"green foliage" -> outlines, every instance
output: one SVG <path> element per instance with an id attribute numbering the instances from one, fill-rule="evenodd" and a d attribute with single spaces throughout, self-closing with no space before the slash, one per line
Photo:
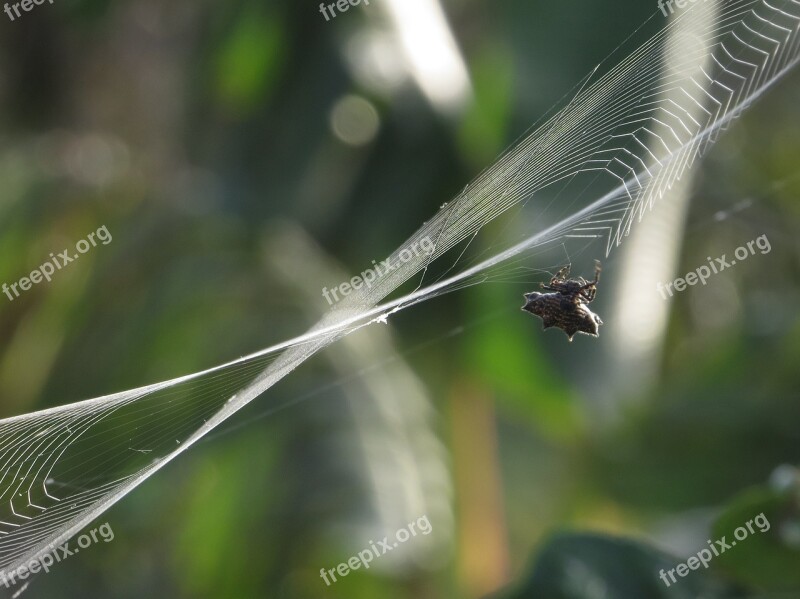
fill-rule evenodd
<path id="1" fill-rule="evenodd" d="M 700 597 L 707 599 L 732 599 L 746 596 L 732 586 L 716 580 L 706 573 L 698 571 L 667 586 L 659 579 L 659 571 L 673 568 L 680 560 L 652 549 L 638 541 L 591 534 L 563 534 L 554 537 L 545 545 L 530 574 L 517 589 L 496 599 L 597 599 L 601 597 L 617 599 L 696 599 Z"/>
<path id="2" fill-rule="evenodd" d="M 227 110 L 238 118 L 246 117 L 259 103 L 264 101 L 266 92 L 274 85 L 282 66 L 287 40 L 285 36 L 285 26 L 278 10 L 265 8 L 263 4 L 251 3 L 247 4 L 219 50 L 216 61 L 215 69 L 217 93 L 220 101 Z"/>
<path id="3" fill-rule="evenodd" d="M 477 167 L 481 167 L 489 162 L 500 153 L 507 142 L 508 130 L 512 114 L 514 70 L 513 56 L 502 44 L 492 47 L 484 48 L 479 52 L 471 69 L 475 92 L 473 103 L 462 120 L 459 135 L 459 141 L 468 161 Z"/>
<path id="4" fill-rule="evenodd" d="M 800 528 L 800 488 L 796 481 L 791 489 L 778 491 L 767 487 L 755 488 L 745 492 L 735 498 L 712 527 L 712 535 L 716 538 L 724 537 L 737 544 L 719 556 L 714 563 L 732 577 L 755 588 L 774 593 L 786 593 L 800 588 L 800 545 L 797 532 Z M 749 534 L 740 531 L 741 540 L 735 540 L 736 529 L 744 529 Z M 762 532 L 764 516 L 769 524 L 769 529 Z M 752 520 L 761 516 L 761 528 Z M 750 533 L 747 527 L 748 522 L 755 532 Z"/>

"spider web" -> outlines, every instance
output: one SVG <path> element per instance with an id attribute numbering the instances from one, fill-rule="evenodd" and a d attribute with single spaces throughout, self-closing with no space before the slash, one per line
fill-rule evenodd
<path id="1" fill-rule="evenodd" d="M 568 103 L 539 123 L 388 257 L 398 267 L 340 302 L 307 334 L 212 369 L 152 385 L 0 421 L 0 570 L 6 573 L 54 549 L 177 456 L 324 347 L 363 327 L 387 320 L 391 313 L 484 279 L 491 274 L 513 266 L 520 258 L 572 240 L 605 242 L 606 254 L 622 242 L 635 222 L 678 181 L 734 119 L 798 62 L 800 46 L 800 2 L 796 0 L 734 0 L 694 4 L 678 12 L 660 31 L 598 78 L 609 58 L 595 69 Z M 503 249 L 461 260 L 474 238 L 487 224 L 515 208 L 528 212 L 537 224 L 534 234 L 517 232 Z M 427 237 L 436 243 L 432 254 L 403 260 L 404 251 Z M 379 305 L 416 274 L 421 277 L 413 291 Z M 680 34 L 686 18 L 709 23 L 689 36 Z M 453 264 L 433 275 L 434 264 Z M 649 21 L 662 18 L 659 11 Z"/>

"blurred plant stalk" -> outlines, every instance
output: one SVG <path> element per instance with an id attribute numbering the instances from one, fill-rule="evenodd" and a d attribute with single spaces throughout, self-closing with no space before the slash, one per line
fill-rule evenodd
<path id="1" fill-rule="evenodd" d="M 487 390 L 475 380 L 461 379 L 453 388 L 449 396 L 452 449 L 456 492 L 458 504 L 458 530 L 457 573 L 461 587 L 468 598 L 482 597 L 507 585 L 510 581 L 508 543 L 502 492 L 502 485 L 496 428 L 495 401 Z"/>

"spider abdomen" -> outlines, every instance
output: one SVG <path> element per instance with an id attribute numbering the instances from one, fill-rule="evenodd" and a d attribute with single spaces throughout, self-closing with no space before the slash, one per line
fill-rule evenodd
<path id="1" fill-rule="evenodd" d="M 554 327 L 564 330 L 571 342 L 574 335 L 579 332 L 598 337 L 599 331 L 599 326 L 603 324 L 599 316 L 592 312 L 587 305 L 570 297 L 557 292 L 546 293 L 532 292 L 524 295 L 526 302 L 522 309 L 540 317 L 543 322 L 543 329 Z"/>

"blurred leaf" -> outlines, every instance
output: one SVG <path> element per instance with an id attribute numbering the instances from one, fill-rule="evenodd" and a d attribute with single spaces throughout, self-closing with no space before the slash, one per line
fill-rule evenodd
<path id="1" fill-rule="evenodd" d="M 785 537 L 800 526 L 799 499 L 797 491 L 778 492 L 766 487 L 750 490 L 737 497 L 712 526 L 712 533 L 715 539 L 720 539 L 724 536 L 731 547 L 715 559 L 714 564 L 742 582 L 770 591 L 796 591 L 800 586 L 800 546 L 790 547 Z M 741 527 L 748 533 L 746 537 L 740 532 L 741 540 L 737 542 L 734 532 Z M 755 532 L 747 530 L 748 522 Z"/>
<path id="2" fill-rule="evenodd" d="M 216 593 L 212 589 L 224 588 L 226 596 L 253 596 L 264 573 L 248 574 L 251 563 L 247 558 L 232 559 L 228 556 L 247 555 L 248 530 L 266 534 L 275 533 L 266 528 L 256 519 L 259 511 L 269 514 L 274 502 L 281 500 L 281 492 L 273 488 L 269 494 L 264 493 L 265 481 L 275 470 L 279 456 L 277 444 L 264 443 L 265 439 L 254 430 L 249 436 L 245 435 L 218 449 L 205 460 L 200 461 L 183 491 L 187 500 L 182 503 L 178 524 L 180 533 L 175 550 L 175 570 L 182 573 L 180 580 L 183 592 L 193 597 L 211 597 Z M 259 561 L 272 564 L 279 553 L 279 548 L 259 548 Z M 260 445 L 257 471 L 253 470 L 251 447 L 255 438 Z M 251 507 L 261 505 L 258 510 Z"/>
<path id="3" fill-rule="evenodd" d="M 699 571 L 668 586 L 659 578 L 659 571 L 676 567 L 680 560 L 650 548 L 636 541 L 593 534 L 563 534 L 555 537 L 547 544 L 536 562 L 532 575 L 515 591 L 497 599 L 694 599 L 700 597 L 706 599 L 744 597 L 733 588 Z"/>
<path id="4" fill-rule="evenodd" d="M 506 135 L 511 116 L 514 74 L 513 57 L 503 46 L 496 45 L 487 47 L 480 52 L 471 69 L 471 73 L 474 85 L 474 100 L 462 123 L 459 133 L 460 145 L 470 163 L 480 165 L 487 163 L 501 151 L 506 141 Z"/>
<path id="5" fill-rule="evenodd" d="M 278 73 L 287 43 L 285 35 L 286 26 L 273 11 L 265 15 L 262 5 L 250 4 L 242 13 L 227 39 L 222 45 L 216 61 L 216 79 L 218 93 L 222 102 L 239 117 L 245 114 L 254 108 L 271 87 Z"/>

